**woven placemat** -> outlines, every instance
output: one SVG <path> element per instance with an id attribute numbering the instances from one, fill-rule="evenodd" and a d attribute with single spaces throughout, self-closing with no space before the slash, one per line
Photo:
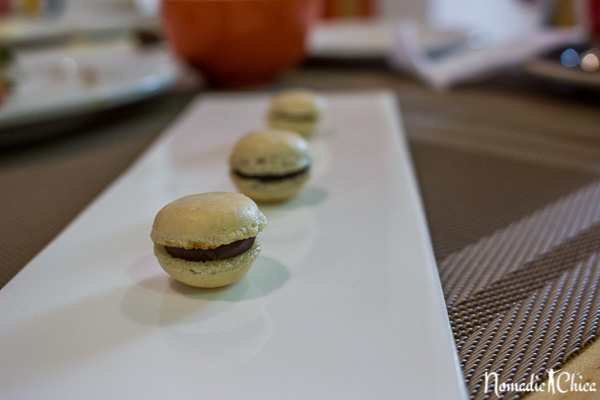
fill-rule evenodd
<path id="1" fill-rule="evenodd" d="M 413 139 L 411 146 L 420 181 L 450 320 L 469 394 L 474 399 L 497 398 L 489 379 L 485 385 L 486 374 L 497 373 L 497 382 L 516 383 L 541 382 L 546 378 L 548 369 L 558 369 L 600 335 L 600 178 L 588 168 L 579 170 L 545 163 L 534 162 L 526 157 L 488 154 L 469 148 Z M 499 393 L 502 398 L 521 398 L 527 391 L 505 391 Z"/>
<path id="2" fill-rule="evenodd" d="M 188 104 L 194 94 L 184 94 L 167 98 L 158 98 L 100 114 L 97 118 L 103 120 L 102 124 L 95 124 L 96 118 L 79 131 L 66 133 L 62 136 L 46 138 L 39 142 L 25 143 L 18 147 L 0 148 L 0 230 L 0 253 L 2 257 L 0 268 L 0 289 L 5 285 L 38 253 L 56 237 L 69 223 L 80 212 L 132 163 L 135 159 Z"/>

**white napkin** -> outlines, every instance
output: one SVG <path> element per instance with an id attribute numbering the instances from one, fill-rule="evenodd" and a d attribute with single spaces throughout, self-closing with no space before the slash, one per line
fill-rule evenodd
<path id="1" fill-rule="evenodd" d="M 543 29 L 527 34 L 521 38 L 486 46 L 480 49 L 472 49 L 465 45 L 444 55 L 434 58 L 428 55 L 420 44 L 417 27 L 412 23 L 407 22 L 400 25 L 396 31 L 389 59 L 391 67 L 396 69 L 414 74 L 433 87 L 440 90 L 449 89 L 454 85 L 463 82 L 481 79 L 490 75 L 502 68 L 521 64 L 546 52 L 564 45 L 582 42 L 587 38 L 584 30 L 578 27 L 555 29 Z"/>

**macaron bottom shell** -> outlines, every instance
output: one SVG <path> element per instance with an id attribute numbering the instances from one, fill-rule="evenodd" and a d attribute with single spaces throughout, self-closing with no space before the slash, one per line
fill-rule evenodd
<path id="1" fill-rule="evenodd" d="M 306 138 L 312 137 L 314 134 L 319 121 L 318 118 L 308 121 L 300 121 L 291 119 L 287 119 L 280 117 L 268 117 L 268 124 L 271 129 L 289 130 L 297 133 L 301 135 Z"/>
<path id="2" fill-rule="evenodd" d="M 310 173 L 308 171 L 290 178 L 286 178 L 278 180 L 265 182 L 258 179 L 248 178 L 243 178 L 234 173 L 230 173 L 231 178 L 238 190 L 256 202 L 265 203 L 281 202 L 289 199 L 297 195 L 302 189 L 310 177 Z"/>
<path id="3" fill-rule="evenodd" d="M 189 261 L 171 256 L 166 250 L 164 246 L 159 244 L 154 244 L 154 253 L 163 269 L 173 278 L 178 281 L 191 286 L 205 288 L 213 288 L 225 286 L 235 282 L 242 278 L 250 268 L 258 256 L 261 250 L 260 243 L 256 239 L 254 244 L 250 249 L 235 257 L 214 261 Z"/>

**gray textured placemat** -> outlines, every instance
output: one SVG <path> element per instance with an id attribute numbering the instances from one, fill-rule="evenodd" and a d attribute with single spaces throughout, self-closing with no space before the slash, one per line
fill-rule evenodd
<path id="1" fill-rule="evenodd" d="M 536 163 L 518 156 L 506 157 L 443 144 L 417 140 L 412 143 L 413 156 L 417 169 L 430 225 L 448 312 L 469 394 L 475 399 L 496 398 L 492 387 L 484 385 L 486 373 L 498 373 L 498 382 L 530 382 L 532 375 L 535 383 L 546 379 L 546 369 L 558 369 L 571 357 L 600 335 L 600 177 L 586 170 L 566 169 L 550 163 Z M 527 392 L 504 392 L 503 398 L 519 398 Z"/>

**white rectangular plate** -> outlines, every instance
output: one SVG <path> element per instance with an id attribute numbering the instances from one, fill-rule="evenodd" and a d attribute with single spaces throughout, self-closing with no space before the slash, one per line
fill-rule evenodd
<path id="1" fill-rule="evenodd" d="M 170 279 L 155 261 L 149 236 L 154 215 L 168 202 L 191 193 L 235 190 L 228 177 L 228 155 L 239 135 L 261 127 L 269 98 L 261 95 L 218 95 L 199 98 L 159 141 L 0 292 L 0 356 L 2 361 L 0 399 L 130 398 L 155 399 L 451 399 L 466 398 L 423 213 L 394 97 L 386 92 L 369 93 L 341 93 L 329 95 L 329 109 L 321 130 L 310 142 L 314 158 L 312 177 L 303 193 L 285 204 L 260 207 L 268 218 L 268 227 L 259 236 L 263 251 L 247 275 L 229 287 L 213 290 L 191 288 Z"/>

